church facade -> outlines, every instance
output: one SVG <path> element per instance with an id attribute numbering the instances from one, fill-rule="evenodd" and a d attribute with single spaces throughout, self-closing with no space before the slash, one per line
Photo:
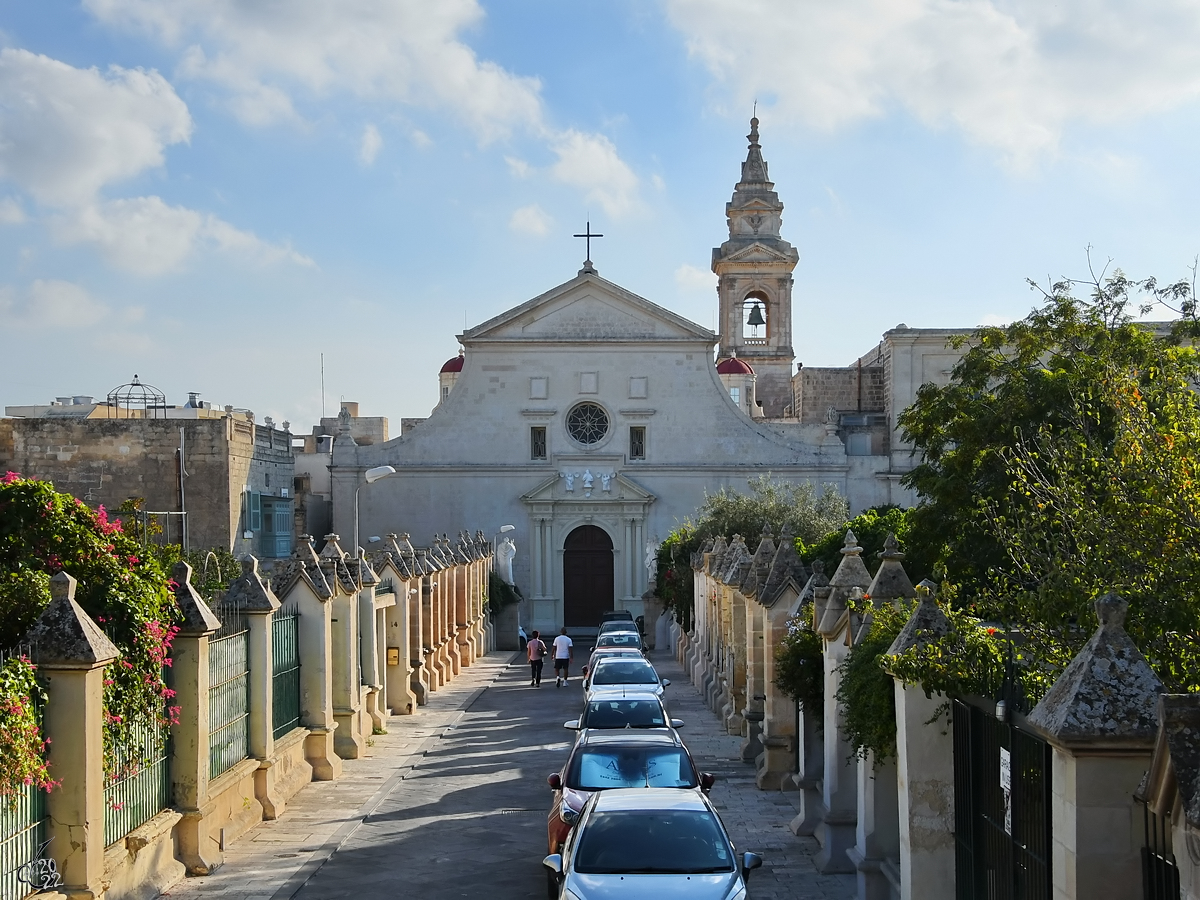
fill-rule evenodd
<path id="1" fill-rule="evenodd" d="M 353 535 L 357 495 L 362 538 L 407 530 L 417 544 L 468 521 L 490 535 L 511 524 L 518 551 L 512 573 L 528 601 L 521 617 L 526 628 L 593 627 L 603 610 L 616 607 L 642 614 L 658 541 L 695 512 L 706 494 L 727 486 L 744 491 L 748 477 L 769 473 L 778 479 L 837 487 L 854 509 L 909 500 L 897 481 L 912 461 L 894 434 L 894 415 L 910 401 L 921 382 L 943 378 L 957 354 L 944 348 L 948 332 L 895 328 L 868 355 L 843 369 L 794 370 L 791 343 L 792 273 L 799 254 L 781 235 L 783 206 L 770 181 L 753 119 L 747 157 L 727 210 L 729 239 L 713 252 L 712 268 L 718 277 L 719 335 L 603 278 L 588 259 L 574 278 L 461 334 L 462 353 L 442 368 L 439 403 L 429 416 L 394 439 L 360 446 L 345 410 L 334 436 L 329 468 L 335 531 Z M 397 468 L 397 475 L 365 485 L 364 471 L 384 464 Z"/>

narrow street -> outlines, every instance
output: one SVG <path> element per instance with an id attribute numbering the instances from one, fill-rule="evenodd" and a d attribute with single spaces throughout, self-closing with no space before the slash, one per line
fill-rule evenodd
<path id="1" fill-rule="evenodd" d="M 567 688 L 555 688 L 552 675 L 532 689 L 522 655 L 493 653 L 467 671 L 416 716 L 390 719 L 388 735 L 375 736 L 368 759 L 347 761 L 343 780 L 311 785 L 299 794 L 280 820 L 261 824 L 226 851 L 227 864 L 211 877 L 188 879 L 166 894 L 171 898 L 216 897 L 232 900 L 316 900 L 407 897 L 438 898 L 484 897 L 490 900 L 539 900 L 546 895 L 542 859 L 546 851 L 546 815 L 552 794 L 544 778 L 560 768 L 574 735 L 561 725 L 579 712 L 583 693 L 576 677 Z M 740 739 L 720 732 L 717 720 L 667 653 L 649 655 L 663 676 L 673 681 L 666 694 L 673 714 L 686 722 L 681 732 L 700 768 L 719 777 L 711 794 L 738 848 L 762 853 L 766 864 L 751 877 L 750 894 L 757 898 L 850 898 L 854 893 L 852 876 L 818 876 L 810 862 L 816 842 L 794 837 L 786 827 L 794 812 L 785 795 L 755 790 L 751 768 L 736 758 Z"/>

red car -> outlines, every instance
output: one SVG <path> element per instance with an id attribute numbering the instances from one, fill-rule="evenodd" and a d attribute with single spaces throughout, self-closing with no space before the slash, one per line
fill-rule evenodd
<path id="1" fill-rule="evenodd" d="M 596 791 L 614 788 L 666 787 L 708 792 L 715 780 L 711 774 L 698 772 L 686 747 L 673 730 L 661 729 L 639 731 L 619 730 L 588 730 L 581 735 L 562 770 L 549 776 L 547 781 L 554 792 L 552 805 L 547 818 L 548 853 L 558 853 L 587 799 Z"/>

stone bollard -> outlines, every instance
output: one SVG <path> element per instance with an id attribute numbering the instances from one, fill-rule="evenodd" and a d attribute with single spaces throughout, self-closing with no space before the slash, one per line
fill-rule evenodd
<path id="1" fill-rule="evenodd" d="M 46 799 L 48 849 L 62 878 L 61 893 L 82 899 L 103 895 L 105 840 L 103 717 L 104 668 L 119 656 L 119 651 L 75 601 L 76 579 L 61 571 L 50 579 L 52 600 L 22 641 L 33 646 L 33 662 L 37 665 L 49 696 L 44 715 L 44 733 L 49 745 L 49 772 L 60 783 Z"/>
<path id="2" fill-rule="evenodd" d="M 1141 834 L 1134 796 L 1152 755 L 1157 729 L 1157 705 L 1163 686 L 1123 627 L 1129 603 L 1111 592 L 1094 601 L 1100 626 L 1028 717 L 1028 723 L 1043 733 L 1053 746 L 1052 792 L 1054 900 L 1099 897 L 1137 897 L 1141 891 Z"/>

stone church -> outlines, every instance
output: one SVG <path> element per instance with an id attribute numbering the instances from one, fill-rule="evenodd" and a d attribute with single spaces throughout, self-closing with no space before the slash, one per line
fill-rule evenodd
<path id="1" fill-rule="evenodd" d="M 894 430 L 896 416 L 924 381 L 942 381 L 958 355 L 944 346 L 951 331 L 896 327 L 863 357 L 842 368 L 797 368 L 791 344 L 793 276 L 799 253 L 782 235 L 783 211 L 759 143 L 758 120 L 752 118 L 747 155 L 727 209 L 728 239 L 713 251 L 712 268 L 718 277 L 719 330 L 716 334 L 601 276 L 589 258 L 573 278 L 457 336 L 463 350 L 440 372 L 440 401 L 427 419 L 407 422 L 399 438 L 363 445 L 355 441 L 350 413 L 344 409 L 328 456 L 334 529 L 344 536 L 355 534 L 355 498 L 359 501 L 362 542 L 393 531 L 409 531 L 417 543 L 467 522 L 491 535 L 511 524 L 518 551 L 512 573 L 528 601 L 521 618 L 526 628 L 594 627 L 602 610 L 617 607 L 641 615 L 657 542 L 695 511 L 706 495 L 726 486 L 745 491 L 748 477 L 764 474 L 817 487 L 832 483 L 856 511 L 874 505 L 909 501 L 897 480 L 913 463 Z M 395 466 L 398 474 L 367 485 L 362 473 L 381 464 Z"/>

